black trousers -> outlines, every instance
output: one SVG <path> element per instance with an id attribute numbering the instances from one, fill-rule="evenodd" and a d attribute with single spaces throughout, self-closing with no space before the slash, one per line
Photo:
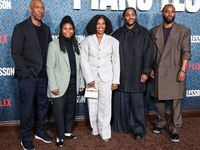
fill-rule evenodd
<path id="1" fill-rule="evenodd" d="M 36 101 L 37 105 L 35 109 L 36 109 L 37 113 L 36 128 L 36 132 L 38 132 L 40 134 L 44 134 L 45 130 L 45 120 L 47 116 L 48 106 L 49 108 L 49 102 L 47 98 L 47 78 L 33 77 L 27 77 L 29 78 L 21 79 L 18 82 L 20 101 L 20 120 L 21 124 L 20 125 L 20 129 L 21 135 L 23 140 L 29 140 L 31 139 L 32 125 L 32 121 L 31 121 L 33 116 L 32 114 L 34 105 L 34 101 Z"/>
<path id="2" fill-rule="evenodd" d="M 128 133 L 139 134 L 143 136 L 146 134 L 145 118 L 144 114 L 144 110 L 143 93 L 124 92 L 116 91 L 115 91 L 113 95 L 113 106 L 114 124 L 114 128 L 116 132 L 123 133 Z"/>
<path id="3" fill-rule="evenodd" d="M 76 91 L 76 87 L 68 87 L 68 88 L 64 95 L 58 98 L 52 98 L 53 102 L 53 113 L 55 121 L 55 124 L 57 136 L 60 139 L 64 139 L 64 133 L 72 133 L 73 128 L 75 119 L 76 101 L 77 96 Z"/>

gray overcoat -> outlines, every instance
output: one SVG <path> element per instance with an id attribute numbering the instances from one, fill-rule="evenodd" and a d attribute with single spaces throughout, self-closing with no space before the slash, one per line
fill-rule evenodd
<path id="1" fill-rule="evenodd" d="M 190 29 L 189 29 L 182 25 L 178 24 L 174 22 L 170 33 L 165 46 L 164 47 L 163 25 L 163 24 L 160 25 L 150 30 L 150 35 L 153 41 L 154 47 L 154 53 L 155 59 L 154 63 L 155 79 L 152 79 L 151 88 L 151 95 L 156 98 L 160 100 L 166 100 L 181 99 L 185 97 L 186 87 L 186 81 L 180 82 L 177 81 L 177 76 L 181 68 L 182 59 L 184 59 L 189 60 L 191 57 L 190 48 Z"/>

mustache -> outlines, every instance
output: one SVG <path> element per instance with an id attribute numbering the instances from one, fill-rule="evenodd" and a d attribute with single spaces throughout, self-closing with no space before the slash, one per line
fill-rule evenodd
<path id="1" fill-rule="evenodd" d="M 163 18 L 166 23 L 168 23 L 168 24 L 173 22 L 175 18 L 175 15 L 174 17 L 172 16 L 171 15 L 166 17 L 167 16 L 163 15 Z M 171 17 L 171 19 L 168 18 Z"/>
<path id="2" fill-rule="evenodd" d="M 128 20 L 128 21 L 133 20 L 134 21 L 136 19 L 131 19 L 133 18 L 129 19 Z"/>

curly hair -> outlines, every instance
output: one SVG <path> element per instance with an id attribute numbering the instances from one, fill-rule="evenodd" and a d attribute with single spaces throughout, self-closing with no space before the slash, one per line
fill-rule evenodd
<path id="1" fill-rule="evenodd" d="M 105 33 L 107 34 L 111 34 L 113 30 L 112 27 L 112 25 L 109 19 L 104 15 L 97 15 L 93 17 L 88 24 L 86 28 L 86 30 L 88 34 L 89 35 L 96 34 L 97 30 L 96 32 L 96 26 L 99 19 L 102 18 L 104 19 L 106 26 Z"/>
<path id="2" fill-rule="evenodd" d="M 136 17 L 137 15 L 136 10 L 132 7 L 127 7 L 123 12 L 123 17 L 125 17 L 126 12 L 128 9 L 132 9 L 135 13 Z"/>

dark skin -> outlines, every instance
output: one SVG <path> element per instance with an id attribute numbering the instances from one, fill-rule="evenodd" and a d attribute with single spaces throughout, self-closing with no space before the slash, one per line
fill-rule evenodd
<path id="1" fill-rule="evenodd" d="M 167 18 L 167 20 L 171 21 L 171 19 L 172 21 L 175 16 L 175 8 L 174 7 L 170 5 L 171 6 L 166 6 L 166 7 L 163 12 L 162 15 L 163 16 L 166 18 Z M 165 28 L 169 28 L 172 27 L 172 26 L 174 22 L 174 21 L 170 23 L 168 23 L 164 21 L 163 23 Z"/>
<path id="2" fill-rule="evenodd" d="M 133 9 L 128 9 L 125 14 L 124 18 L 125 24 L 128 29 L 132 29 L 134 26 L 136 22 L 136 15 Z"/>
<path id="3" fill-rule="evenodd" d="M 162 14 L 162 16 L 163 16 L 169 20 L 169 21 L 173 19 L 175 16 L 175 10 L 174 6 L 170 5 L 168 7 L 167 5 Z M 185 71 L 186 72 L 186 68 L 188 60 L 184 59 L 182 59 L 182 64 L 181 68 L 182 71 L 181 70 L 178 74 L 177 77 L 177 81 L 179 82 L 183 82 L 185 80 L 186 76 L 186 74 L 184 73 Z M 164 21 L 163 23 L 165 28 L 169 28 L 173 26 L 174 21 L 170 23 L 168 23 Z M 155 78 L 155 73 L 153 69 L 150 76 L 152 77 L 150 78 Z M 182 70 L 183 72 L 184 71 L 183 73 Z"/>
<path id="4" fill-rule="evenodd" d="M 133 9 L 128 9 L 125 14 L 124 18 L 125 24 L 126 26 L 129 30 L 133 28 L 136 22 L 136 15 Z M 147 81 L 148 77 L 147 75 L 143 74 L 141 76 L 141 82 L 143 83 Z"/>
<path id="5" fill-rule="evenodd" d="M 30 3 L 29 11 L 31 15 L 31 19 L 33 24 L 37 26 L 41 26 L 41 20 L 43 19 L 44 15 L 44 5 L 42 1 L 40 0 L 32 0 Z"/>
<path id="6" fill-rule="evenodd" d="M 72 24 L 68 23 L 67 23 L 63 25 L 62 29 L 62 33 L 64 37 L 69 39 L 73 36 L 74 32 L 74 30 Z M 55 95 L 59 95 L 59 89 L 57 89 L 52 91 L 51 92 Z M 81 93 L 84 89 L 85 88 L 79 88 L 79 90 Z"/>
<path id="7" fill-rule="evenodd" d="M 33 24 L 37 26 L 41 26 L 41 20 L 43 19 L 44 15 L 44 5 L 42 1 L 40 0 L 33 0 L 30 2 L 29 11 L 31 15 L 31 19 Z M 33 74 L 31 74 L 30 77 L 33 77 Z"/>
<path id="8" fill-rule="evenodd" d="M 98 41 L 99 45 L 101 41 L 106 28 L 106 24 L 104 19 L 102 18 L 100 18 L 97 23 L 96 28 L 96 34 Z M 114 90 L 116 90 L 118 88 L 118 84 L 112 84 L 112 85 L 111 89 Z M 93 81 L 89 83 L 88 86 L 91 87 L 95 87 L 95 81 Z"/>

